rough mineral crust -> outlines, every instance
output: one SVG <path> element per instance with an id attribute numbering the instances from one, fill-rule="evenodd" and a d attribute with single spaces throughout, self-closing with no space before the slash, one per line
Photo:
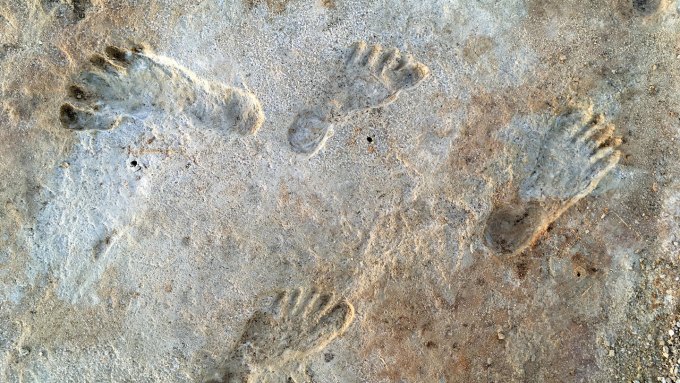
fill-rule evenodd
<path id="1" fill-rule="evenodd" d="M 251 383 L 630 382 L 680 382 L 680 289 L 680 0 L 372 0 L 0 0 L 0 382 L 247 382 Z"/>

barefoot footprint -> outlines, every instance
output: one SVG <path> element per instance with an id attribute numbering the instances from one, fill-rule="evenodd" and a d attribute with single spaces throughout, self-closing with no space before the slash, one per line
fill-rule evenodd
<path id="1" fill-rule="evenodd" d="M 602 115 L 593 115 L 591 110 L 568 113 L 557 118 L 545 138 L 533 169 L 520 185 L 519 202 L 499 207 L 492 212 L 486 224 L 485 239 L 490 248 L 500 253 L 516 255 L 520 253 L 533 243 L 544 232 L 546 228 L 572 206 L 593 191 L 604 176 L 614 168 L 620 157 L 620 152 L 615 149 L 620 143 L 620 138 L 612 138 L 615 129 L 613 125 L 606 123 Z"/>
<path id="2" fill-rule="evenodd" d="M 155 113 L 176 116 L 184 114 L 203 125 L 226 131 L 235 131 L 243 135 L 255 133 L 264 121 L 262 109 L 256 97 L 248 91 L 205 80 L 168 58 L 158 56 L 141 47 L 136 47 L 130 50 L 110 46 L 105 49 L 105 55 L 94 54 L 90 60 L 91 68 L 81 73 L 68 90 L 69 101 L 60 108 L 60 121 L 65 128 L 76 130 L 103 130 L 115 128 L 125 119 L 144 120 Z"/>
<path id="3" fill-rule="evenodd" d="M 249 383 L 259 381 L 270 373 L 289 382 L 297 381 L 295 369 L 308 357 L 323 350 L 328 344 L 343 333 L 353 320 L 354 314 L 353 306 L 348 301 L 335 299 L 332 293 L 318 292 L 314 290 L 306 291 L 297 289 L 290 291 L 279 293 L 270 311 L 257 311 L 248 321 L 244 331 L 225 364 L 223 374 L 209 382 Z"/>
<path id="4" fill-rule="evenodd" d="M 320 149 L 331 134 L 332 126 L 342 122 L 353 113 L 384 106 L 396 100 L 401 91 L 415 86 L 424 80 L 431 73 L 426 66 L 407 54 L 403 54 L 396 48 L 384 49 L 379 45 L 368 46 L 364 41 L 354 44 L 344 67 L 343 80 L 335 85 L 335 89 L 331 92 L 329 100 L 316 107 L 304 111 L 298 115 L 288 131 L 289 142 L 294 152 L 313 155 Z"/>

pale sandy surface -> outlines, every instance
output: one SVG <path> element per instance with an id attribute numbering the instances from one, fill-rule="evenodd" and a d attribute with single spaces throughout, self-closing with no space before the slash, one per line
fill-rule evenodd
<path id="1" fill-rule="evenodd" d="M 673 0 L 535 0 L 383 1 L 309 0 L 216 1 L 0 0 L 0 382 L 196 382 L 226 359 L 252 315 L 273 291 L 300 287 L 325 289 L 345 298 L 355 307 L 354 319 L 341 336 L 299 361 L 309 382 L 642 382 L 677 376 L 668 333 L 678 319 L 678 256 L 680 252 L 680 2 Z M 261 102 L 266 120 L 255 136 L 228 134 L 172 114 L 124 123 L 111 131 L 73 131 L 62 128 L 58 113 L 69 85 L 91 55 L 111 44 L 124 47 L 141 42 L 207 80 L 250 90 Z M 492 251 L 482 237 L 490 214 L 513 199 L 533 154 L 540 152 L 550 117 L 587 104 L 616 126 L 622 159 L 593 192 L 569 209 L 520 255 L 505 256 Z M 336 131 L 317 155 L 309 158 L 291 152 L 286 133 L 296 114 L 323 98 L 338 77 L 349 46 L 358 39 L 409 52 L 431 70 L 431 76 L 387 106 L 354 115 Z M 576 163 L 565 155 L 557 164 Z"/>

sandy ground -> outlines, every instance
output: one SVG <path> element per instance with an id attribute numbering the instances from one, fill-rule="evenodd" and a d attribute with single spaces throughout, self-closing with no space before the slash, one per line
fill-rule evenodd
<path id="1" fill-rule="evenodd" d="M 218 1 L 0 0 L 0 382 L 201 382 L 213 377 L 227 381 L 296 382 L 648 382 L 679 378 L 678 256 L 680 252 L 680 81 L 680 2 L 673 0 L 491 0 L 427 1 L 271 0 Z M 393 76 L 351 78 L 348 61 L 356 41 L 400 50 L 408 68 L 427 67 L 427 77 Z M 333 132 L 315 154 L 296 153 L 289 141 L 289 129 L 306 110 L 322 110 L 339 99 Z M 265 121 L 241 135 L 223 127 L 244 122 L 242 103 L 232 106 L 232 91 L 256 98 Z M 91 56 L 106 54 L 117 69 L 103 68 L 105 84 L 81 95 L 73 90 L 92 69 Z M 99 99 L 93 120 L 70 124 L 62 104 L 87 102 Z M 389 80 L 390 103 L 378 89 L 368 97 L 372 82 Z M 134 60 L 109 54 L 108 45 L 128 49 Z M 600 138 L 601 149 L 586 152 Z M 113 129 L 91 129 L 102 123 Z"/>

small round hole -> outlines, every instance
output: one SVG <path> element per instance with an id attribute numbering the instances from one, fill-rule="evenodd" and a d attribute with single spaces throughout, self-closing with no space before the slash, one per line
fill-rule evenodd
<path id="1" fill-rule="evenodd" d="M 373 142 L 373 138 L 369 136 L 368 135 L 367 140 L 370 144 L 371 143 Z"/>
<path id="2" fill-rule="evenodd" d="M 139 163 L 135 160 L 133 160 L 130 162 L 130 166 L 132 167 L 136 167 L 138 164 Z"/>

